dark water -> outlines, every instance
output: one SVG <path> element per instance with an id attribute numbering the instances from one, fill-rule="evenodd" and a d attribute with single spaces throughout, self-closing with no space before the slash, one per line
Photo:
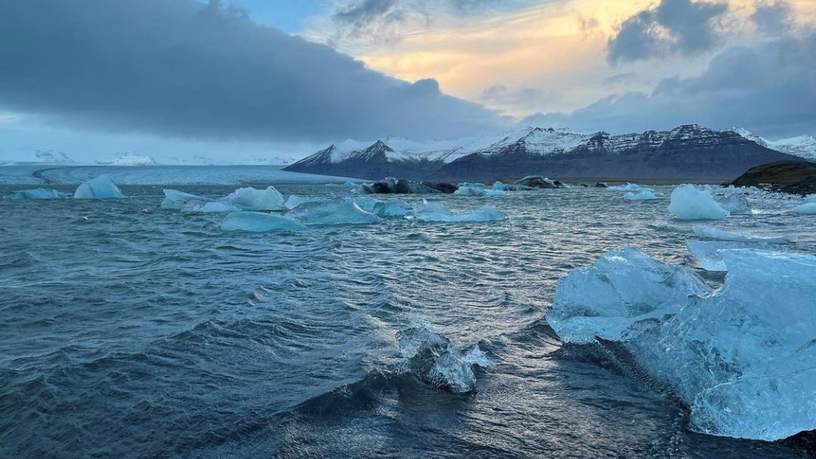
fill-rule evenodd
<path id="1" fill-rule="evenodd" d="M 610 247 L 635 246 L 660 259 L 682 262 L 691 225 L 668 221 L 665 202 L 626 204 L 618 193 L 588 188 L 517 194 L 494 199 L 444 197 L 451 208 L 471 208 L 488 201 L 511 216 L 505 223 L 454 225 L 391 221 L 375 226 L 319 228 L 299 234 L 223 234 L 219 229 L 221 215 L 192 215 L 158 209 L 161 191 L 158 187 L 122 187 L 131 198 L 118 201 L 0 201 L 0 457 L 392 457 L 807 457 L 809 451 L 805 442 L 763 443 L 705 436 L 689 431 L 686 411 L 655 387 L 613 364 L 603 349 L 562 347 L 543 320 L 557 280 L 573 268 L 588 264 Z M 479 345 L 493 364 L 477 371 L 476 392 L 462 395 L 435 388 L 400 368 L 395 333 L 423 323 L 461 347 Z M 730 219 L 724 226 L 774 234 L 802 226 L 801 220 L 772 213 Z M 309 195 L 346 193 L 341 187 L 283 186 L 280 191 Z M 183 190 L 211 196 L 226 195 L 232 188 L 198 187 Z M 804 237 L 795 249 L 814 252 L 814 240 Z"/>

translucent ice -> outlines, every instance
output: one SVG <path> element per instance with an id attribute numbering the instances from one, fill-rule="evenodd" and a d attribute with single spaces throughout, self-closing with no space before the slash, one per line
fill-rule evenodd
<path id="1" fill-rule="evenodd" d="M 595 288 L 591 282 L 583 288 L 574 288 L 584 281 L 604 282 L 605 277 L 618 278 L 619 264 L 610 264 L 603 258 L 592 267 L 576 270 L 558 285 L 555 302 L 547 317 L 564 341 L 586 342 L 596 336 L 618 342 L 629 351 L 635 363 L 658 381 L 667 385 L 690 408 L 692 427 L 701 432 L 715 435 L 772 441 L 782 439 L 803 431 L 816 429 L 816 319 L 816 256 L 746 249 L 719 251 L 728 271 L 723 288 L 708 295 L 700 282 L 674 282 L 678 268 L 652 260 L 647 269 L 628 270 L 628 289 L 663 290 L 672 285 L 669 295 L 642 296 L 643 303 L 632 313 L 630 297 Z M 597 318 L 605 316 L 627 319 L 629 325 L 610 332 L 609 322 Z M 666 310 L 666 304 L 674 304 L 669 313 L 636 322 L 639 313 Z M 578 334 L 564 324 L 581 324 Z M 596 279 L 587 278 L 587 272 L 596 274 Z"/>
<path id="2" fill-rule="evenodd" d="M 795 242 L 796 238 L 792 236 L 785 236 L 771 237 L 752 235 L 733 232 L 714 227 L 707 225 L 695 225 L 691 228 L 696 236 L 703 239 L 710 239 L 724 241 L 754 242 L 767 243 L 782 243 Z"/>
<path id="3" fill-rule="evenodd" d="M 125 197 L 118 187 L 113 183 L 107 175 L 101 175 L 97 177 L 82 183 L 76 190 L 74 194 L 74 199 L 100 199 L 121 198 Z"/>
<path id="4" fill-rule="evenodd" d="M 709 189 L 692 185 L 683 185 L 674 189 L 671 195 L 671 201 L 669 206 L 669 210 L 677 220 L 716 220 L 725 218 L 729 216 L 729 212 L 722 207 L 713 197 Z"/>
<path id="5" fill-rule="evenodd" d="M 501 212 L 494 207 L 490 206 L 483 206 L 469 213 L 453 213 L 440 202 L 429 202 L 425 201 L 416 207 L 414 214 L 414 219 L 425 222 L 450 223 L 467 223 L 480 222 L 501 221 L 507 219 L 506 215 Z"/>
<path id="6" fill-rule="evenodd" d="M 609 340 L 620 340 L 639 322 L 652 320 L 675 312 L 686 302 L 689 294 L 705 294 L 710 290 L 695 273 L 687 268 L 667 265 L 652 259 L 636 249 L 615 249 L 606 253 L 592 266 L 574 270 L 558 282 L 554 304 L 547 315 L 548 323 L 564 341 L 584 343 L 593 341 L 597 336 Z"/>
<path id="7" fill-rule="evenodd" d="M 816 202 L 807 202 L 800 205 L 791 210 L 791 212 L 801 215 L 812 215 L 816 214 Z"/>
<path id="8" fill-rule="evenodd" d="M 225 218 L 221 226 L 222 231 L 232 232 L 233 231 L 258 232 L 275 232 L 279 231 L 294 232 L 305 229 L 301 224 L 290 218 L 275 214 L 245 211 L 229 213 Z"/>
<path id="9" fill-rule="evenodd" d="M 504 195 L 504 186 L 489 188 L 483 184 L 479 183 L 460 183 L 454 194 L 468 196 L 499 196 Z"/>
<path id="10" fill-rule="evenodd" d="M 263 190 L 252 188 L 239 188 L 222 200 L 225 202 L 231 204 L 243 210 L 282 210 L 286 209 L 283 195 L 272 186 L 270 186 Z"/>
<path id="11" fill-rule="evenodd" d="M 623 185 L 619 185 L 609 186 L 606 188 L 611 191 L 637 192 L 644 188 L 641 185 L 629 183 Z"/>
<path id="12" fill-rule="evenodd" d="M 751 206 L 747 199 L 743 196 L 735 193 L 717 200 L 718 204 L 732 215 L 744 215 L 751 214 Z"/>
<path id="13" fill-rule="evenodd" d="M 164 189 L 163 192 L 165 197 L 159 206 L 163 209 L 182 210 L 188 203 L 195 202 L 203 204 L 210 201 L 210 199 L 177 190 L 169 189 Z"/>
<path id="14" fill-rule="evenodd" d="M 315 202 L 311 202 L 302 204 L 292 210 L 289 214 L 305 225 L 327 226 L 325 225 L 350 225 L 371 224 L 379 222 L 381 220 L 378 216 L 364 210 L 352 200 L 340 199 Z"/>
<path id="15" fill-rule="evenodd" d="M 57 190 L 51 189 L 38 188 L 34 189 L 22 190 L 14 192 L 13 199 L 20 200 L 43 200 L 60 199 L 65 195 Z"/>
<path id="16" fill-rule="evenodd" d="M 322 200 L 321 198 L 313 197 L 305 197 L 298 195 L 290 195 L 287 199 L 285 203 L 285 207 L 290 210 L 295 208 L 302 204 L 309 202 L 317 202 Z"/>
<path id="17" fill-rule="evenodd" d="M 623 195 L 624 200 L 629 201 L 644 201 L 657 199 L 657 197 L 652 189 L 646 188 L 641 188 L 640 190 L 627 192 Z"/>
<path id="18" fill-rule="evenodd" d="M 453 345 L 448 338 L 434 332 L 426 326 L 418 326 L 400 330 L 396 337 L 400 353 L 403 357 L 405 370 L 413 374 L 420 379 L 437 387 L 460 393 L 474 391 L 476 384 L 476 377 L 473 371 L 474 366 L 487 367 L 490 361 L 476 344 L 469 352 L 464 353 Z"/>

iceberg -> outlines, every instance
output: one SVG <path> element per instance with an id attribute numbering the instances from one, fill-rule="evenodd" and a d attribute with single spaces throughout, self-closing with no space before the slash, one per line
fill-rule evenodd
<path id="1" fill-rule="evenodd" d="M 796 214 L 803 215 L 816 215 L 816 202 L 807 202 L 792 209 L 791 212 Z"/>
<path id="2" fill-rule="evenodd" d="M 501 196 L 505 194 L 504 191 L 505 186 L 501 183 L 501 188 L 497 188 L 494 184 L 494 188 L 489 188 L 483 184 L 479 183 L 460 183 L 454 194 L 466 196 Z M 496 183 L 500 185 L 500 182 Z"/>
<path id="3" fill-rule="evenodd" d="M 657 197 L 652 189 L 646 188 L 641 188 L 640 190 L 627 192 L 624 194 L 623 199 L 626 201 L 645 201 L 657 199 Z"/>
<path id="4" fill-rule="evenodd" d="M 163 209 L 181 210 L 187 206 L 192 202 L 205 203 L 210 201 L 210 199 L 177 190 L 169 189 L 164 189 L 163 192 L 165 197 L 159 206 Z"/>
<path id="5" fill-rule="evenodd" d="M 717 203 L 712 196 L 711 191 L 705 188 L 687 184 L 678 187 L 674 189 L 671 195 L 671 201 L 668 209 L 676 219 L 683 220 L 714 220 L 723 219 L 729 216 L 729 212 Z"/>
<path id="6" fill-rule="evenodd" d="M 221 227 L 222 231 L 229 232 L 239 231 L 248 232 L 297 232 L 305 229 L 305 227 L 293 219 L 279 215 L 267 213 L 246 211 L 239 211 L 229 213 L 222 222 Z"/>
<path id="7" fill-rule="evenodd" d="M 490 206 L 483 206 L 468 213 L 453 213 L 440 202 L 430 202 L 424 201 L 422 204 L 418 205 L 414 212 L 414 218 L 419 221 L 425 222 L 444 223 L 472 223 L 498 221 L 506 220 L 507 216 L 494 207 Z"/>
<path id="8" fill-rule="evenodd" d="M 816 328 L 816 256 L 750 249 L 733 249 L 719 251 L 728 271 L 723 288 L 712 292 L 688 270 L 681 274 L 682 267 L 667 265 L 654 260 L 628 264 L 634 257 L 631 252 L 611 251 L 591 267 L 574 271 L 557 284 L 556 300 L 546 318 L 565 342 L 587 343 L 597 337 L 616 342 L 630 353 L 634 362 L 654 379 L 668 386 L 690 408 L 692 428 L 706 434 L 758 440 L 775 441 L 816 428 Z M 619 280 L 617 289 L 610 289 L 607 277 Z M 622 256 L 622 260 L 613 264 L 607 259 Z M 622 266 L 628 268 L 624 276 L 619 271 Z M 654 293 L 640 295 L 639 289 Z"/>
<path id="9" fill-rule="evenodd" d="M 639 322 L 650 322 L 669 314 L 676 313 L 691 294 L 705 295 L 711 290 L 698 275 L 689 269 L 681 266 L 671 266 L 652 259 L 635 248 L 613 249 L 606 253 L 592 266 L 571 271 L 568 275 L 557 282 L 554 304 L 546 316 L 546 320 L 561 339 L 567 342 L 582 343 L 592 342 L 598 337 L 615 341 L 622 340 Z"/>
<path id="10" fill-rule="evenodd" d="M 382 218 L 404 218 L 412 213 L 412 207 L 402 200 L 389 200 L 385 201 L 369 197 L 360 197 L 352 199 L 361 209 Z"/>
<path id="11" fill-rule="evenodd" d="M 623 185 L 619 185 L 607 186 L 606 188 L 611 191 L 635 192 L 641 191 L 644 187 L 637 184 L 627 183 Z"/>
<path id="12" fill-rule="evenodd" d="M 752 242 L 765 243 L 787 243 L 796 242 L 796 238 L 792 236 L 783 236 L 775 237 L 757 236 L 733 232 L 706 225 L 694 225 L 692 229 L 694 233 L 698 238 L 725 241 Z"/>
<path id="13" fill-rule="evenodd" d="M 113 183 L 107 175 L 101 175 L 79 185 L 74 194 L 74 199 L 100 199 L 123 198 L 125 197 L 118 187 Z"/>
<path id="14" fill-rule="evenodd" d="M 35 188 L 37 189 L 31 189 L 15 191 L 13 194 L 13 199 L 18 200 L 50 200 L 63 198 L 65 194 L 53 189 Z"/>
<path id="15" fill-rule="evenodd" d="M 725 261 L 721 256 L 720 251 L 729 249 L 748 248 L 756 247 L 756 245 L 749 242 L 728 240 L 724 241 L 720 240 L 710 241 L 686 240 L 686 246 L 695 266 L 706 271 L 713 272 L 726 272 L 727 268 Z"/>
<path id="16" fill-rule="evenodd" d="M 430 385 L 458 393 L 473 392 L 476 387 L 476 375 L 473 371 L 474 367 L 487 367 L 490 363 L 483 351 L 476 344 L 469 352 L 464 352 L 453 345 L 448 338 L 432 331 L 428 326 L 417 326 L 400 330 L 396 336 L 399 351 L 403 359 L 404 370 Z"/>
<path id="17" fill-rule="evenodd" d="M 318 202 L 324 200 L 316 197 L 305 197 L 297 195 L 290 195 L 287 199 L 284 205 L 286 209 L 290 210 L 295 208 L 305 203 L 312 202 Z"/>
<path id="18" fill-rule="evenodd" d="M 240 188 L 221 200 L 243 210 L 254 211 L 267 211 L 284 210 L 286 209 L 283 195 L 271 185 L 267 189 L 261 190 L 249 187 L 245 188 Z"/>
<path id="19" fill-rule="evenodd" d="M 746 197 L 736 194 L 731 194 L 721 199 L 717 199 L 717 203 L 732 215 L 748 215 L 752 212 L 750 203 L 748 201 Z"/>
<path id="20" fill-rule="evenodd" d="M 351 225 L 360 225 L 377 223 L 381 221 L 380 217 L 364 210 L 352 200 L 340 199 L 315 202 L 303 203 L 288 213 L 304 224 L 312 226 Z"/>

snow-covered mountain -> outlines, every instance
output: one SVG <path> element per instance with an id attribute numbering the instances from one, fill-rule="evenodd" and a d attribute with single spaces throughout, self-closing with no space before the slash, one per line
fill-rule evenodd
<path id="1" fill-rule="evenodd" d="M 648 131 L 641 133 L 613 135 L 603 132 L 584 134 L 561 129 L 531 127 L 495 136 L 422 144 L 397 139 L 377 141 L 373 143 L 348 142 L 330 146 L 286 168 L 292 171 L 376 179 L 391 176 L 415 179 L 453 180 L 491 180 L 535 174 L 566 177 L 680 178 L 732 179 L 754 165 L 793 158 L 733 131 L 716 131 L 697 125 L 684 125 L 668 131 Z"/>
<path id="2" fill-rule="evenodd" d="M 816 137 L 809 135 L 804 135 L 776 140 L 769 140 L 754 134 L 746 129 L 736 128 L 733 130 L 746 138 L 768 148 L 792 155 L 811 161 L 816 161 Z"/>

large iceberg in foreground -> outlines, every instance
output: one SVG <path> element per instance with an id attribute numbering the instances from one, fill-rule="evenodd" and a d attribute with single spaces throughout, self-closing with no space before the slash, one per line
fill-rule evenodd
<path id="1" fill-rule="evenodd" d="M 490 206 L 483 206 L 471 212 L 465 213 L 453 213 L 440 202 L 428 202 L 426 201 L 416 207 L 414 214 L 414 218 L 419 221 L 427 222 L 446 223 L 471 223 L 480 222 L 501 221 L 507 219 L 506 215 L 501 212 L 494 207 Z"/>
<path id="2" fill-rule="evenodd" d="M 713 197 L 711 191 L 705 188 L 687 184 L 675 188 L 671 194 L 671 201 L 668 209 L 676 219 L 683 220 L 714 220 L 723 219 L 731 215 Z"/>
<path id="3" fill-rule="evenodd" d="M 229 195 L 221 200 L 222 201 L 244 210 L 253 211 L 263 211 L 284 210 L 286 209 L 284 197 L 279 191 L 270 185 L 268 188 L 261 190 L 249 187 L 247 188 L 239 188 Z"/>
<path id="4" fill-rule="evenodd" d="M 60 199 L 64 197 L 65 194 L 53 189 L 36 188 L 36 189 L 21 190 L 14 192 L 13 199 L 18 200 L 45 200 Z"/>
<path id="5" fill-rule="evenodd" d="M 592 267 L 575 270 L 559 282 L 554 303 L 546 318 L 564 341 L 584 343 L 598 337 L 617 342 L 629 351 L 635 363 L 658 381 L 668 385 L 690 409 L 694 430 L 715 435 L 773 441 L 816 428 L 816 266 L 816 256 L 745 249 L 720 251 L 728 270 L 723 288 L 709 294 L 704 284 L 685 268 L 663 264 L 633 250 L 613 251 L 605 255 Z"/>
<path id="6" fill-rule="evenodd" d="M 243 211 L 229 213 L 225 218 L 221 226 L 222 231 L 230 232 L 234 231 L 255 232 L 274 232 L 278 231 L 295 232 L 306 228 L 296 221 L 284 216 L 268 213 Z"/>
<path id="7" fill-rule="evenodd" d="M 107 175 L 101 175 L 79 185 L 74 194 L 74 199 L 100 199 L 121 198 L 125 197 L 118 187 L 113 183 Z"/>

